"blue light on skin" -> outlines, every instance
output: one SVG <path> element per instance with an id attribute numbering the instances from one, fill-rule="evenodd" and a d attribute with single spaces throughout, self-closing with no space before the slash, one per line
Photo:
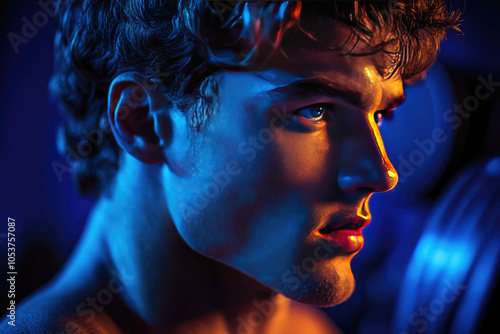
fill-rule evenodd
<path id="1" fill-rule="evenodd" d="M 296 286 L 283 277 L 284 273 L 311 256 L 320 242 L 317 231 L 331 219 L 341 222 L 361 212 L 364 218 L 370 217 L 366 203 L 371 194 L 392 189 L 397 184 L 397 174 L 385 152 L 375 114 L 402 101 L 404 93 L 402 80 L 397 76 L 387 79 L 380 76 L 375 66 L 377 56 L 356 57 L 348 60 L 341 54 L 323 53 L 300 47 L 301 40 L 294 40 L 287 59 L 275 59 L 268 68 L 253 72 L 223 72 L 216 74 L 219 81 L 218 109 L 200 131 L 191 128 L 183 113 L 172 108 L 160 91 L 145 91 L 146 98 L 128 118 L 120 118 L 120 101 L 125 101 L 131 88 L 140 89 L 144 79 L 140 74 L 128 72 L 120 74 L 111 84 L 109 117 L 113 133 L 122 150 L 118 174 L 110 189 L 111 196 L 101 198 L 94 209 L 77 250 L 63 272 L 47 290 L 47 294 L 72 291 L 71 304 L 77 305 L 112 279 L 111 273 L 127 278 L 123 291 L 115 298 L 128 307 L 130 317 L 136 317 L 143 328 L 154 327 L 173 331 L 213 323 L 213 332 L 237 333 L 239 317 L 246 319 L 259 308 L 254 304 L 268 300 L 273 289 L 279 293 L 276 314 L 265 318 L 265 332 L 276 333 L 275 328 L 288 328 L 316 324 L 321 321 L 302 321 L 319 317 L 315 309 L 301 305 L 332 306 L 345 301 L 353 293 L 354 281 L 350 265 L 355 252 L 333 251 L 324 259 L 318 261 L 314 270 Z M 201 191 L 214 182 L 212 176 L 227 169 L 231 161 L 238 161 L 239 172 L 218 194 L 199 202 Z M 309 120 L 294 112 L 318 103 L 339 105 L 326 119 Z M 273 140 L 264 145 L 262 141 L 252 157 L 239 149 L 240 144 L 258 136 L 263 128 L 272 128 Z M 273 129 L 270 124 L 276 108 L 291 113 L 288 124 Z M 333 45 L 346 39 L 350 29 L 329 25 Z M 191 217 L 185 215 L 185 207 L 195 207 L 199 212 Z M 302 94 L 296 97 L 298 80 L 307 80 L 307 84 L 300 87 Z M 295 131 L 299 126 L 308 131 Z M 325 30 L 323 25 L 314 28 Z"/>

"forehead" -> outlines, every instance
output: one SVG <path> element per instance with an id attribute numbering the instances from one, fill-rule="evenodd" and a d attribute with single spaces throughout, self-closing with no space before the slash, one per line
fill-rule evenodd
<path id="1" fill-rule="evenodd" d="M 267 64 L 266 71 L 260 72 L 263 78 L 276 85 L 287 85 L 297 80 L 310 79 L 325 83 L 331 82 L 333 86 L 342 87 L 351 92 L 359 92 L 364 104 L 377 108 L 384 104 L 392 104 L 391 100 L 401 100 L 404 96 L 402 80 L 398 74 L 388 78 L 387 74 L 391 69 L 391 60 L 384 51 L 362 56 L 355 56 L 346 54 L 345 50 L 351 50 L 353 54 L 367 54 L 372 52 L 372 46 L 392 37 L 389 33 L 378 32 L 370 41 L 353 36 L 351 28 L 328 17 L 315 16 L 301 22 L 301 29 L 296 29 L 285 34 L 279 50 Z"/>
<path id="2" fill-rule="evenodd" d="M 359 20 L 359 28 L 350 27 L 334 18 L 314 12 L 301 16 L 299 23 L 285 33 L 280 47 L 283 55 L 291 54 L 295 54 L 299 57 L 304 57 L 306 53 L 322 54 L 326 56 L 333 54 L 349 55 L 347 59 L 354 58 L 364 55 L 370 55 L 369 59 L 372 61 L 378 71 L 382 74 L 392 71 L 396 62 L 399 52 L 399 42 L 394 33 L 393 27 L 380 23 L 376 25 L 369 20 L 367 16 L 362 16 Z M 366 33 L 361 33 L 362 29 Z"/>
<path id="3" fill-rule="evenodd" d="M 387 73 L 393 70 L 399 45 L 393 33 L 387 28 L 380 28 L 370 27 L 373 33 L 370 37 L 328 16 L 312 14 L 301 18 L 300 24 L 285 33 L 275 58 L 276 62 L 287 60 L 296 65 L 307 65 L 309 69 L 313 70 L 316 64 L 321 69 L 323 64 L 333 61 L 337 63 L 348 63 L 354 66 L 346 66 L 347 70 L 352 69 L 356 66 L 364 66 L 369 62 L 382 77 L 387 77 Z M 377 51 L 383 43 L 383 50 Z M 367 20 L 366 25 L 371 26 Z M 352 71 L 347 74 L 352 75 Z"/>

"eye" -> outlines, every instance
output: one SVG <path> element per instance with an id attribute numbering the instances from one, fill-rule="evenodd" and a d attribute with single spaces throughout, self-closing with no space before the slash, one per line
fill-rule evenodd
<path id="1" fill-rule="evenodd" d="M 374 117 L 375 121 L 379 127 L 381 126 L 384 119 L 392 119 L 394 116 L 394 108 L 386 110 L 380 110 L 375 112 Z"/>
<path id="2" fill-rule="evenodd" d="M 315 121 L 323 119 L 323 118 L 325 114 L 328 109 L 326 105 L 322 104 L 315 104 L 317 105 L 313 105 L 297 110 L 296 114 L 301 116 L 307 119 Z"/>

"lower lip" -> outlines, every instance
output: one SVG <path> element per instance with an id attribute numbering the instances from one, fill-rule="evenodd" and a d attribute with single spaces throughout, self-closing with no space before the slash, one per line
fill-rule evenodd
<path id="1" fill-rule="evenodd" d="M 340 230 L 335 230 L 327 234 L 320 234 L 321 237 L 339 246 L 343 250 L 347 252 L 356 252 L 362 249 L 364 243 L 364 239 L 361 233 L 361 230 L 357 230 L 339 229 Z"/>

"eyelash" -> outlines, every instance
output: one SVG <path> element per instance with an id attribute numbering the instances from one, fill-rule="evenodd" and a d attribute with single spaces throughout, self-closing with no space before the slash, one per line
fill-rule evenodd
<path id="1" fill-rule="evenodd" d="M 299 109 L 294 113 L 295 115 L 300 116 L 308 120 L 309 121 L 318 122 L 324 120 L 327 113 L 333 111 L 335 108 L 335 106 L 330 104 L 323 103 L 319 103 L 319 104 L 310 105 Z M 302 111 L 309 110 L 313 110 L 318 108 L 322 108 L 323 112 L 321 116 L 313 117 L 310 118 L 305 116 L 301 114 Z"/>
<path id="2" fill-rule="evenodd" d="M 329 104 L 321 103 L 320 104 L 316 104 L 308 106 L 298 109 L 294 114 L 299 115 L 309 120 L 318 122 L 324 119 L 327 112 L 335 109 L 335 107 Z M 374 119 L 376 124 L 380 127 L 384 119 L 388 120 L 393 119 L 394 115 L 394 108 L 390 108 L 392 109 L 379 110 L 374 113 Z M 322 115 L 317 117 L 309 118 L 302 115 L 300 113 L 305 110 L 312 109 L 316 108 L 323 108 L 324 110 Z"/>

